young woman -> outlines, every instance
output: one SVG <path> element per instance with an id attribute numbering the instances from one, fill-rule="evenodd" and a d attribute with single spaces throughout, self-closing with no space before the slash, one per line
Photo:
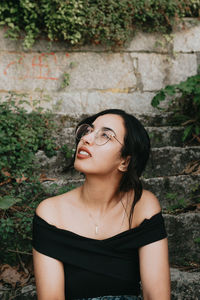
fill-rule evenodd
<path id="1" fill-rule="evenodd" d="M 37 290 L 39 300 L 54 300 L 96 298 L 103 300 L 124 299 L 133 300 L 140 299 L 140 282 L 141 280 L 143 300 L 170 300 L 170 281 L 168 255 L 168 245 L 164 223 L 159 202 L 152 193 L 143 189 L 139 179 L 146 165 L 149 156 L 150 144 L 148 135 L 141 123 L 134 117 L 121 110 L 109 109 L 87 118 L 78 125 L 76 131 L 76 150 L 74 160 L 75 169 L 85 174 L 85 181 L 83 185 L 67 193 L 42 201 L 37 208 L 33 223 L 33 250 L 34 266 Z"/>

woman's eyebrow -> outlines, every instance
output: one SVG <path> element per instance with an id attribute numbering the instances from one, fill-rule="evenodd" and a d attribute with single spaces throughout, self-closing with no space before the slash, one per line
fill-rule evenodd
<path id="1" fill-rule="evenodd" d="M 103 126 L 101 129 L 106 130 L 112 131 L 115 135 L 116 135 L 115 131 L 111 128 Z M 94 129 L 95 129 L 95 128 L 94 124 L 89 125 Z"/>
<path id="2" fill-rule="evenodd" d="M 106 130 L 110 130 L 111 131 L 116 135 L 116 134 L 113 129 L 112 129 L 108 127 L 102 127 L 102 129 Z"/>

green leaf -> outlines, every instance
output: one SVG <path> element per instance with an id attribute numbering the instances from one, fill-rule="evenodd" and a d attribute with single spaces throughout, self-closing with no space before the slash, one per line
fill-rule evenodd
<path id="1" fill-rule="evenodd" d="M 4 209 L 4 210 L 9 208 L 15 204 L 16 203 L 21 201 L 23 200 L 19 198 L 15 198 L 10 196 L 3 196 L 5 197 L 0 197 L 0 209 Z"/>
<path id="2" fill-rule="evenodd" d="M 158 107 L 158 105 L 159 105 L 161 101 L 165 100 L 165 94 L 163 90 L 162 90 L 155 96 L 154 96 L 151 102 L 151 105 L 154 107 Z"/>
<path id="3" fill-rule="evenodd" d="M 170 95 L 168 96 L 173 96 L 176 92 L 176 86 L 172 86 L 174 85 L 170 86 L 166 86 L 164 90 L 166 94 Z"/>
<path id="4" fill-rule="evenodd" d="M 185 130 L 184 131 L 182 138 L 182 141 L 184 141 L 188 138 L 192 131 L 193 125 L 194 124 L 187 126 Z"/>

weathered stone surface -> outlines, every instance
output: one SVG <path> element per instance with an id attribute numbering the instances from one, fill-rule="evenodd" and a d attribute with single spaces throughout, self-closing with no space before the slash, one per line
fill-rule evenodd
<path id="1" fill-rule="evenodd" d="M 173 268 L 170 269 L 171 275 L 171 285 L 172 291 L 171 296 L 171 300 L 199 300 L 200 298 L 200 283 L 199 285 L 200 279 L 200 272 L 189 272 L 181 271 L 177 269 Z"/>
<path id="2" fill-rule="evenodd" d="M 157 54 L 153 53 L 132 53 L 130 54 L 133 60 L 137 61 L 138 68 L 138 72 L 141 78 L 142 88 L 143 86 L 143 91 L 152 91 L 159 90 L 163 87 L 163 83 L 165 79 L 165 69 L 166 55 Z"/>
<path id="3" fill-rule="evenodd" d="M 164 214 L 165 223 L 168 236 L 169 246 L 169 253 L 170 263 L 174 265 L 186 265 L 190 262 L 195 262 L 199 263 L 200 259 L 200 245 L 197 240 L 199 237 L 200 215 L 200 212 L 190 212 L 188 213 L 182 213 L 179 215 L 174 215 Z"/>
<path id="4" fill-rule="evenodd" d="M 172 34 L 171 39 L 169 34 L 168 39 L 164 35 L 156 33 L 155 34 L 138 32 L 133 38 L 130 43 L 130 44 L 126 49 L 126 50 L 134 52 L 151 52 L 166 53 L 170 51 L 171 51 L 172 43 L 173 39 L 173 35 Z M 170 42 L 169 43 L 169 38 L 170 38 Z"/>
<path id="5" fill-rule="evenodd" d="M 195 202 L 191 200 L 192 195 L 194 195 L 196 189 L 200 188 L 200 175 L 177 175 L 179 176 L 159 177 L 155 178 L 143 179 L 144 185 L 145 188 L 153 192 L 158 198 L 160 202 L 163 209 L 171 209 L 174 207 L 180 207 L 182 203 L 182 205 L 189 205 Z"/>
<path id="6" fill-rule="evenodd" d="M 197 21 L 193 25 L 192 27 L 186 26 L 185 30 L 177 31 L 174 34 L 174 51 L 177 52 L 198 52 L 200 49 L 200 23 L 198 20 L 194 20 Z"/>
<path id="7" fill-rule="evenodd" d="M 31 106 L 34 99 L 41 100 L 40 106 L 46 109 L 52 109 L 56 114 L 60 114 L 62 118 L 65 115 L 69 117 L 72 117 L 78 120 L 82 119 L 82 115 L 88 115 L 96 113 L 105 109 L 113 108 L 117 108 L 122 109 L 130 113 L 139 117 L 146 112 L 143 122 L 147 122 L 147 115 L 149 114 L 149 118 L 153 118 L 150 114 L 153 114 L 157 112 L 157 109 L 154 109 L 151 105 L 151 101 L 155 93 L 147 92 L 144 93 L 137 91 L 129 93 L 123 93 L 121 90 L 105 91 L 97 90 L 99 91 L 86 91 L 78 92 L 80 91 L 62 92 L 58 93 L 54 92 L 28 93 L 25 98 L 29 101 Z M 0 93 L 1 100 L 5 99 L 6 93 Z M 30 105 L 30 107 L 27 106 L 28 111 L 32 110 Z M 162 119 L 161 115 L 159 119 Z"/>
<path id="8" fill-rule="evenodd" d="M 151 152 L 150 158 L 145 171 L 144 177 L 146 178 L 153 177 L 168 176 L 173 175 L 184 174 L 183 172 L 186 167 L 190 162 L 195 161 L 200 159 L 200 147 L 197 146 L 181 148 L 182 147 L 173 147 L 169 146 L 167 147 L 157 148 L 153 148 Z"/>
<path id="9" fill-rule="evenodd" d="M 35 284 L 30 284 L 21 288 L 15 289 L 17 290 L 11 289 L 13 290 L 4 288 L 0 293 L 1 300 L 11 300 L 9 299 L 18 300 L 37 300 L 37 296 Z"/>
<path id="10" fill-rule="evenodd" d="M 58 155 L 51 158 L 46 157 L 46 156 L 43 151 L 38 151 L 35 158 L 35 166 L 40 166 L 40 172 L 44 174 L 49 178 L 55 178 L 55 180 L 58 178 L 62 177 L 62 180 L 71 180 L 71 179 L 75 180 L 83 178 L 83 175 L 73 170 L 70 170 L 67 168 L 68 164 L 63 154 L 59 153 Z"/>
<path id="11" fill-rule="evenodd" d="M 33 53 L 29 53 L 21 52 L 17 53 L 9 52 L 0 52 L 0 70 L 1 74 L 0 90 L 15 90 L 32 91 L 39 89 L 54 91 L 58 91 L 63 89 L 72 90 L 109 89 L 125 90 L 136 86 L 136 78 L 129 54 L 107 53 L 70 53 L 66 52 Z M 64 84 L 64 78 L 65 74 L 69 74 L 70 78 L 70 85 Z"/>
<path id="12" fill-rule="evenodd" d="M 80 99 L 80 104 L 82 113 L 87 114 L 93 114 L 105 109 L 114 108 L 124 109 L 126 111 L 134 114 L 137 113 L 141 113 L 145 111 L 149 111 L 150 112 L 154 110 L 150 103 L 154 95 L 153 93 L 142 93 L 138 92 L 128 93 L 120 93 L 120 91 L 116 91 L 111 92 L 103 92 L 99 91 L 95 92 L 85 92 L 81 93 Z M 63 94 L 63 104 L 61 110 L 67 113 L 68 112 L 73 113 L 75 109 L 71 109 L 72 105 L 76 106 L 76 102 L 73 101 L 73 97 L 71 97 L 72 101 L 69 102 L 68 94 Z M 77 107 L 75 111 L 79 109 Z"/>
<path id="13" fill-rule="evenodd" d="M 164 87 L 168 84 L 174 84 L 184 80 L 188 77 L 197 74 L 197 59 L 196 54 L 178 54 L 173 57 L 170 55 L 164 55 L 152 53 L 131 53 L 131 57 L 137 62 L 138 66 L 138 73 L 141 79 L 141 86 L 143 87 L 143 91 L 155 91 L 159 90 Z"/>
<path id="14" fill-rule="evenodd" d="M 168 74 L 169 72 L 167 84 L 176 84 L 187 79 L 187 77 L 192 76 L 197 74 L 197 58 L 196 54 L 176 54 L 175 57 L 175 59 L 170 60 L 168 66 Z"/>
<path id="15" fill-rule="evenodd" d="M 151 146 L 154 147 L 173 146 L 183 146 L 182 138 L 184 129 L 183 127 L 174 127 L 166 126 L 164 127 L 146 127 L 146 129 L 149 134 L 151 141 Z"/>
<path id="16" fill-rule="evenodd" d="M 16 53 L 10 52 L 0 52 L 0 70 L 1 74 L 0 89 L 3 91 L 13 90 L 18 91 L 28 92 L 40 90 L 59 92 L 65 91 L 66 92 L 97 91 L 110 92 L 110 95 L 119 93 L 129 93 L 137 90 L 146 91 L 153 91 L 158 90 L 164 87 L 166 83 L 177 83 L 185 79 L 189 76 L 196 74 L 197 70 L 197 60 L 195 54 L 178 54 L 175 59 L 170 58 L 170 64 L 166 55 L 154 54 L 145 54 L 133 53 L 129 54 L 107 53 L 57 53 L 53 52 L 49 53 L 28 53 L 22 52 Z M 65 74 L 69 74 L 69 85 L 65 81 Z"/>

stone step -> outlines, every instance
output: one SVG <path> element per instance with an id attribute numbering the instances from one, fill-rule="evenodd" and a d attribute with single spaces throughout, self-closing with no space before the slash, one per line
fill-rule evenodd
<path id="1" fill-rule="evenodd" d="M 200 222 L 200 211 L 196 210 L 195 212 L 191 212 L 183 213 L 177 215 L 167 214 L 163 214 L 165 222 L 167 232 L 168 236 L 169 248 L 169 252 L 170 264 L 182 266 L 187 265 L 193 263 L 198 263 L 199 265 L 200 259 L 200 234 L 199 230 Z"/>
<path id="2" fill-rule="evenodd" d="M 190 162 L 196 161 L 200 159 L 200 146 L 185 147 L 185 148 L 180 147 L 176 147 L 166 146 L 168 147 L 156 148 L 152 148 L 150 158 L 146 169 L 144 173 L 144 178 L 158 177 L 163 176 L 171 176 L 175 175 L 184 174 L 184 170 Z"/>
<path id="3" fill-rule="evenodd" d="M 146 129 L 149 134 L 151 142 L 151 146 L 152 148 L 157 147 L 174 146 L 176 147 L 183 146 L 182 135 L 183 137 L 184 127 L 176 126 L 172 127 L 168 126 L 163 126 L 165 127 L 146 127 Z"/>
<path id="4" fill-rule="evenodd" d="M 170 270 L 171 276 L 171 300 L 199 300 L 200 298 L 200 272 L 193 272 L 179 271 L 181 270 L 175 268 L 171 268 Z"/>
<path id="5" fill-rule="evenodd" d="M 200 189 L 200 174 L 198 175 L 180 175 L 176 176 L 156 177 L 155 178 L 143 179 L 143 184 L 145 189 L 152 191 L 158 198 L 160 202 L 163 209 L 172 210 L 176 208 L 180 208 L 200 201 L 200 196 L 198 192 Z"/>

